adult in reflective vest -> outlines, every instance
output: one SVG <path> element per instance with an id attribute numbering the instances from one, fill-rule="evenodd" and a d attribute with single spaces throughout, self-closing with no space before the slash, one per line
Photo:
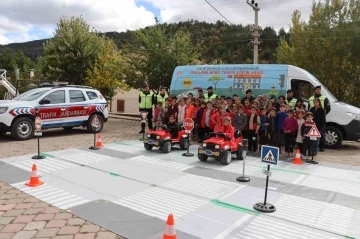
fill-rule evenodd
<path id="1" fill-rule="evenodd" d="M 309 99 L 309 110 L 314 107 L 314 99 L 316 99 L 316 98 L 320 100 L 321 107 L 325 110 L 326 116 L 331 110 L 331 108 L 329 100 L 325 97 L 326 96 L 321 95 L 321 86 L 316 86 L 314 89 L 314 96 L 311 96 Z M 325 137 L 326 125 L 322 128 L 317 130 L 319 130 L 321 134 L 321 136 L 319 144 L 319 148 L 320 152 L 324 152 L 325 141 Z"/>
<path id="2" fill-rule="evenodd" d="M 210 86 L 207 88 L 207 92 L 208 93 L 204 94 L 205 102 L 212 101 L 210 100 L 215 99 L 219 97 L 214 93 L 213 92 L 213 88 L 214 87 Z"/>
<path id="3" fill-rule="evenodd" d="M 148 85 L 144 85 L 143 90 L 139 95 L 139 111 L 142 112 L 147 112 L 147 120 L 149 129 L 152 129 L 152 116 L 153 106 L 156 102 L 156 97 L 155 99 L 154 95 L 150 90 Z M 141 131 L 138 132 L 140 133 L 144 133 L 145 131 L 145 124 L 141 124 Z"/>
<path id="4" fill-rule="evenodd" d="M 297 99 L 293 97 L 294 92 L 292 92 L 294 91 L 290 89 L 288 90 L 287 91 L 287 97 L 286 101 L 285 101 L 287 105 L 288 105 L 290 109 L 295 110 Z"/>
<path id="5" fill-rule="evenodd" d="M 156 96 L 156 102 L 161 102 L 164 109 L 165 107 L 165 100 L 169 97 L 166 93 L 166 89 L 164 87 L 160 89 L 160 93 Z"/>
<path id="6" fill-rule="evenodd" d="M 309 98 L 309 105 L 308 109 L 310 110 L 310 108 L 314 107 L 314 102 L 313 102 L 315 98 L 318 98 L 320 100 L 322 108 L 325 109 L 326 114 L 328 114 L 331 110 L 330 102 L 329 101 L 325 96 L 321 95 L 321 86 L 316 86 L 314 89 L 314 95 Z"/>

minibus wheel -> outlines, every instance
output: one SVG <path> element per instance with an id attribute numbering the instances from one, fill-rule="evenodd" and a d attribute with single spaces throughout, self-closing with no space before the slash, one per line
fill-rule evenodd
<path id="1" fill-rule="evenodd" d="M 343 139 L 343 135 L 341 131 L 337 128 L 333 126 L 326 126 L 325 137 L 325 144 L 327 148 L 337 148 L 341 147 Z"/>

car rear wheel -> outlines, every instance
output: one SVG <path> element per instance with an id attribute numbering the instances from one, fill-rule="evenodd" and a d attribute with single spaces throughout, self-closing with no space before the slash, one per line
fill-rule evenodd
<path id="1" fill-rule="evenodd" d="M 90 116 L 88 121 L 87 124 L 87 131 L 90 133 L 98 133 L 102 131 L 104 124 L 104 120 L 100 115 L 96 115 L 98 116 L 99 126 L 96 128 L 92 126 L 92 122 L 96 114 L 94 114 Z"/>
<path id="2" fill-rule="evenodd" d="M 165 141 L 161 147 L 162 151 L 165 153 L 169 153 L 171 150 L 171 142 L 169 141 Z"/>
<path id="3" fill-rule="evenodd" d="M 204 162 L 207 161 L 208 157 L 207 155 L 198 153 L 198 158 L 199 160 Z"/>
<path id="4" fill-rule="evenodd" d="M 27 140 L 33 137 L 34 131 L 34 122 L 29 118 L 25 117 L 21 117 L 16 119 L 12 126 L 12 135 L 14 139 L 19 140 Z"/>
<path id="5" fill-rule="evenodd" d="M 342 144 L 343 139 L 343 135 L 341 131 L 337 128 L 333 126 L 328 126 L 326 127 L 325 136 L 325 144 L 327 147 L 328 148 L 339 148 Z"/>
<path id="6" fill-rule="evenodd" d="M 144 143 L 144 148 L 147 150 L 152 150 L 153 147 L 154 146 L 147 143 Z"/>
<path id="7" fill-rule="evenodd" d="M 222 153 L 220 157 L 221 162 L 223 165 L 227 165 L 230 164 L 232 157 L 231 153 L 230 151 L 226 151 Z"/>
<path id="8" fill-rule="evenodd" d="M 181 150 L 185 150 L 188 149 L 188 148 L 190 145 L 189 139 L 187 138 L 182 138 L 180 142 L 180 148 Z"/>

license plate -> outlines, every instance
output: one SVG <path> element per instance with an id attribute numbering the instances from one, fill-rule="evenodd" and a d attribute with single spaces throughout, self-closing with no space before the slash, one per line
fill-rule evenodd
<path id="1" fill-rule="evenodd" d="M 151 140 L 148 140 L 148 144 L 153 144 L 155 143 Z"/>
<path id="2" fill-rule="evenodd" d="M 206 150 L 205 153 L 207 155 L 212 155 L 212 151 Z"/>

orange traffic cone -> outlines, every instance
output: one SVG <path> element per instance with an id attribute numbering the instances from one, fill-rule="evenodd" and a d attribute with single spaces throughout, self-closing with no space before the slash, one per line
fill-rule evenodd
<path id="1" fill-rule="evenodd" d="M 301 161 L 301 156 L 299 148 L 298 150 L 297 148 L 295 157 L 292 163 L 295 164 L 303 164 L 302 159 Z"/>
<path id="2" fill-rule="evenodd" d="M 30 176 L 30 181 L 24 184 L 31 187 L 34 187 L 39 186 L 44 184 L 44 182 L 40 181 L 38 176 L 36 164 L 33 164 L 32 169 L 31 178 Z"/>
<path id="3" fill-rule="evenodd" d="M 163 239 L 176 239 L 176 235 L 174 223 L 174 219 L 172 214 L 169 214 L 166 225 L 163 237 Z"/>
<path id="4" fill-rule="evenodd" d="M 98 134 L 96 142 L 96 147 L 100 148 L 103 147 L 105 146 L 103 145 L 102 142 L 100 134 Z"/>

